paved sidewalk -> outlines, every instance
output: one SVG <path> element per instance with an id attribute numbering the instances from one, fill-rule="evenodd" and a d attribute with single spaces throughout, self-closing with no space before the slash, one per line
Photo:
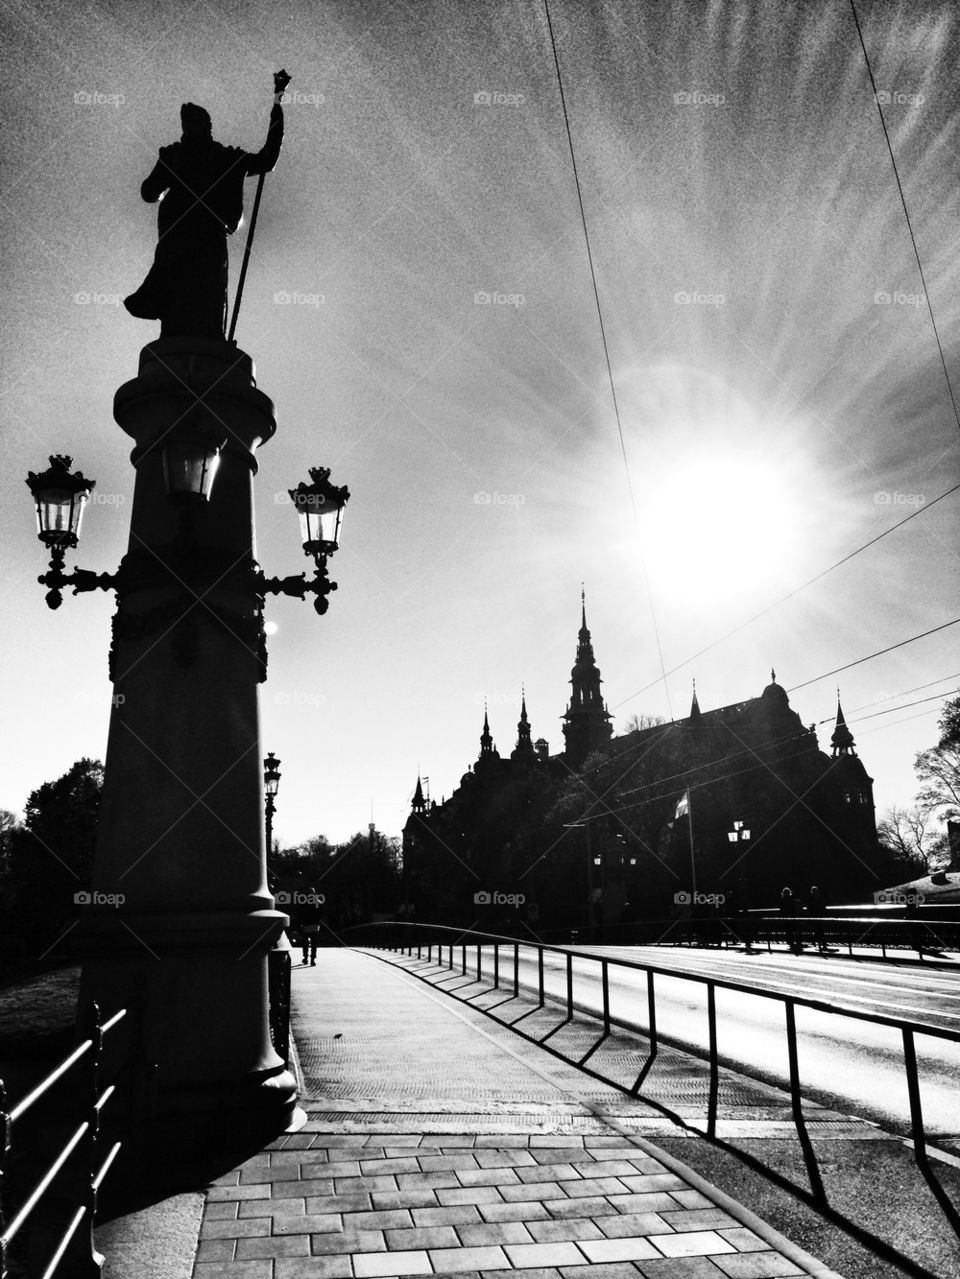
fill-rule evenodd
<path id="1" fill-rule="evenodd" d="M 294 968 L 294 1034 L 299 1050 L 308 1123 L 215 1181 L 207 1194 L 193 1279 L 362 1279 L 423 1274 L 473 1276 L 516 1269 L 530 1279 L 639 1279 L 766 1279 L 794 1275 L 837 1276 L 629 1127 L 664 1124 L 662 1112 L 594 1080 L 475 1011 L 370 954 L 324 949 L 315 968 Z"/>

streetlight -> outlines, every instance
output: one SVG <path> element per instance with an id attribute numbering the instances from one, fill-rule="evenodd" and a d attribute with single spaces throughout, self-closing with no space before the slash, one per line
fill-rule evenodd
<path id="1" fill-rule="evenodd" d="M 264 775 L 267 855 L 269 856 L 273 848 L 273 818 L 275 811 L 275 797 L 278 791 L 280 778 L 280 761 L 271 751 L 264 761 Z"/>
<path id="2" fill-rule="evenodd" d="M 135 630 L 139 637 L 153 629 L 178 630 L 185 620 L 194 631 L 197 617 L 191 617 L 198 603 L 236 634 L 253 639 L 245 612 L 232 608 L 214 607 L 202 598 L 212 585 L 234 592 L 253 592 L 258 618 L 257 644 L 261 665 L 260 683 L 266 678 L 266 645 L 262 614 L 267 593 L 303 598 L 315 594 L 314 608 L 321 616 L 329 607 L 327 596 L 338 587 L 327 575 L 327 558 L 338 549 L 344 508 L 350 496 L 348 487 L 331 485 L 329 468 L 309 468 L 313 484 L 302 483 L 289 493 L 300 515 L 302 548 L 316 563 L 312 581 L 304 574 L 267 578 L 251 555 L 226 562 L 222 551 L 198 546 L 192 526 L 181 519 L 174 539 L 162 546 L 129 552 L 115 573 L 97 573 L 76 567 L 70 575 L 64 572 L 65 550 L 77 548 L 83 509 L 96 482 L 71 469 L 72 457 L 52 454 L 49 469 L 40 473 L 29 472 L 26 482 L 35 500 L 39 540 L 50 549 L 50 566 L 37 580 L 50 588 L 45 598 L 51 610 L 60 607 L 65 586 L 77 594 L 99 589 L 116 591 L 119 606 L 127 595 L 149 587 L 173 588 L 177 597 L 172 608 L 138 615 L 133 623 L 119 611 L 114 633 Z M 226 440 L 195 416 L 168 431 L 159 450 L 163 492 L 171 505 L 183 511 L 209 502 Z M 195 640 L 181 637 L 179 664 L 192 665 Z M 114 650 L 110 655 L 110 675 L 114 676 Z"/>
<path id="3" fill-rule="evenodd" d="M 330 468 L 310 468 L 311 485 L 301 482 L 295 490 L 290 490 L 289 494 L 297 509 L 301 527 L 301 537 L 304 553 L 314 558 L 316 569 L 314 582 L 304 586 L 304 590 L 318 594 L 313 607 L 322 615 L 328 608 L 327 593 L 337 589 L 337 584 L 327 579 L 326 558 L 338 548 L 344 508 L 350 495 L 346 486 L 339 487 L 330 484 Z"/>

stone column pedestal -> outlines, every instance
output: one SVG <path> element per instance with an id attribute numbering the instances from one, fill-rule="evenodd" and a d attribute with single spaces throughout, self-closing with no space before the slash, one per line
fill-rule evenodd
<path id="1" fill-rule="evenodd" d="M 268 1139 L 290 1125 L 296 1113 L 296 1082 L 271 1047 L 268 1028 L 267 955 L 288 919 L 276 910 L 266 882 L 258 689 L 265 662 L 259 602 L 251 574 L 255 571 L 252 488 L 256 450 L 276 429 L 272 402 L 256 388 L 252 361 L 229 342 L 161 338 L 141 352 L 139 376 L 117 390 L 115 419 L 134 440 L 136 479 L 128 552 L 121 565 L 111 664 L 114 691 L 91 903 L 81 909 L 82 999 L 96 998 L 106 1016 L 122 1005 L 132 1009 L 146 1059 L 158 1065 L 154 1146 L 188 1158 L 246 1140 Z M 185 420 L 226 440 L 210 501 L 179 506 L 163 493 L 161 445 Z"/>

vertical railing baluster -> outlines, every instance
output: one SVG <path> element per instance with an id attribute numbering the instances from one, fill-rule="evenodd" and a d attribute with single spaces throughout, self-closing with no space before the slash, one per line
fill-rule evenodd
<path id="1" fill-rule="evenodd" d="M 813 1192 L 818 1199 L 825 1201 L 826 1197 L 814 1150 L 807 1131 L 802 1106 L 794 1001 L 788 997 L 785 1001 L 786 1027 L 787 1031 L 792 1111 L 795 1125 L 801 1145 Z"/>
<path id="2" fill-rule="evenodd" d="M 605 958 L 601 960 L 602 976 L 603 1012 L 604 1036 L 610 1035 L 610 1005 L 608 971 L 608 960 Z"/>
<path id="3" fill-rule="evenodd" d="M 482 964 L 481 949 L 481 943 L 478 942 L 476 947 L 477 955 L 477 983 L 481 981 Z"/>
<path id="4" fill-rule="evenodd" d="M 928 1162 L 924 1129 L 913 1028 L 903 1026 L 902 1031 L 904 1050 L 904 1060 L 907 1077 L 907 1085 L 910 1108 L 915 1158 L 918 1165 L 924 1168 Z"/>
<path id="5" fill-rule="evenodd" d="M 542 946 L 538 946 L 538 991 L 539 1007 L 543 1008 L 545 1001 L 544 964 L 544 952 Z"/>
<path id="6" fill-rule="evenodd" d="M 572 1019 L 573 1013 L 573 955 L 568 950 L 566 960 L 567 1004 L 567 1015 L 568 1019 Z"/>
<path id="7" fill-rule="evenodd" d="M 499 989 L 499 945 L 495 942 L 493 947 L 494 969 L 494 989 Z"/>
<path id="8" fill-rule="evenodd" d="M 707 1131 L 710 1138 L 715 1137 L 719 1086 L 719 1068 L 717 1046 L 716 1010 L 715 1001 L 715 987 L 713 981 L 707 981 L 708 1009 L 708 1022 L 710 1065 L 710 1079 L 708 1101 Z"/>
<path id="9" fill-rule="evenodd" d="M 6 1226 L 4 1211 L 4 1195 L 8 1161 L 11 1145 L 11 1126 L 7 1109 L 6 1089 L 2 1080 L 0 1080 L 0 1279 L 7 1279 L 8 1272 L 7 1261 L 7 1249 L 4 1237 Z"/>
<path id="10" fill-rule="evenodd" d="M 518 997 L 519 991 L 519 943 L 515 941 L 514 946 L 514 998 Z"/>

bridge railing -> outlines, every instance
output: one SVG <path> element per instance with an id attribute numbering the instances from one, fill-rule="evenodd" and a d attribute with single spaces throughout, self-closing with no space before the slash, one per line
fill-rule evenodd
<path id="1" fill-rule="evenodd" d="M 84 1008 L 77 1028 L 81 1037 L 75 1048 L 9 1110 L 2 1082 L 0 1082 L 0 1279 L 7 1279 L 12 1246 L 25 1226 L 29 1226 L 27 1273 L 37 1279 L 52 1279 L 59 1274 L 74 1279 L 97 1279 L 104 1259 L 94 1250 L 93 1229 L 99 1193 L 123 1149 L 131 1144 L 135 1127 L 128 1114 L 123 1137 L 113 1139 L 121 1085 L 119 1077 L 108 1082 L 103 1079 L 104 1045 L 129 1014 L 123 1008 L 102 1023 L 96 1003 Z M 18 1186 L 12 1195 L 13 1170 L 20 1171 L 27 1156 L 36 1167 L 27 1175 L 28 1187 Z M 38 1109 L 43 1115 L 43 1121 L 28 1131 Z M 12 1213 L 8 1221 L 4 1215 L 5 1199 Z M 16 1252 L 24 1255 L 21 1237 Z"/>
<path id="2" fill-rule="evenodd" d="M 716 1138 L 720 1065 L 718 1049 L 716 995 L 720 989 L 770 1000 L 782 1005 L 788 1057 L 792 1114 L 815 1198 L 826 1198 L 803 1113 L 795 1010 L 801 1008 L 894 1029 L 900 1035 L 911 1120 L 911 1134 L 916 1162 L 924 1171 L 929 1169 L 915 1042 L 917 1033 L 960 1044 L 960 1032 L 897 1017 L 863 1011 L 838 999 L 826 1000 L 761 988 L 743 982 L 696 973 L 684 973 L 649 962 L 606 955 L 591 951 L 439 925 L 390 922 L 352 927 L 342 933 L 346 944 L 394 952 L 455 971 L 479 984 L 488 979 L 492 989 L 510 988 L 515 998 L 529 990 L 536 995 L 539 1009 L 549 1000 L 565 1008 L 567 1022 L 573 1019 L 575 1009 L 596 1017 L 598 1011 L 592 1004 L 574 1003 L 574 961 L 597 966 L 601 995 L 602 1037 L 587 1055 L 575 1063 L 586 1073 L 637 1097 L 657 1055 L 661 1038 L 657 1017 L 657 979 L 684 980 L 706 988 L 709 1081 L 706 1120 L 707 1136 Z M 585 1064 L 615 1026 L 642 1033 L 649 1039 L 649 1052 L 630 1088 Z M 611 1015 L 610 973 L 613 968 L 642 974 L 646 997 L 646 1025 L 626 1022 Z M 545 986 L 545 955 L 558 956 L 565 976 L 565 994 L 561 997 L 548 995 Z M 520 980 L 521 954 L 536 965 L 536 977 L 529 982 Z M 560 1057 L 559 1051 L 514 1024 L 512 1030 Z"/>
<path id="3" fill-rule="evenodd" d="M 891 952 L 913 951 L 923 963 L 939 957 L 944 952 L 960 952 L 960 918 L 942 919 L 926 914 L 895 918 L 884 915 L 843 915 L 831 913 L 820 916 L 799 915 L 791 916 L 755 911 L 726 916 L 712 915 L 679 919 L 648 919 L 629 923 L 571 929 L 538 930 L 538 936 L 555 944 L 580 944 L 739 947 L 772 951 L 773 946 L 842 949 L 851 958 L 860 949 L 876 950 L 886 960 Z"/>

